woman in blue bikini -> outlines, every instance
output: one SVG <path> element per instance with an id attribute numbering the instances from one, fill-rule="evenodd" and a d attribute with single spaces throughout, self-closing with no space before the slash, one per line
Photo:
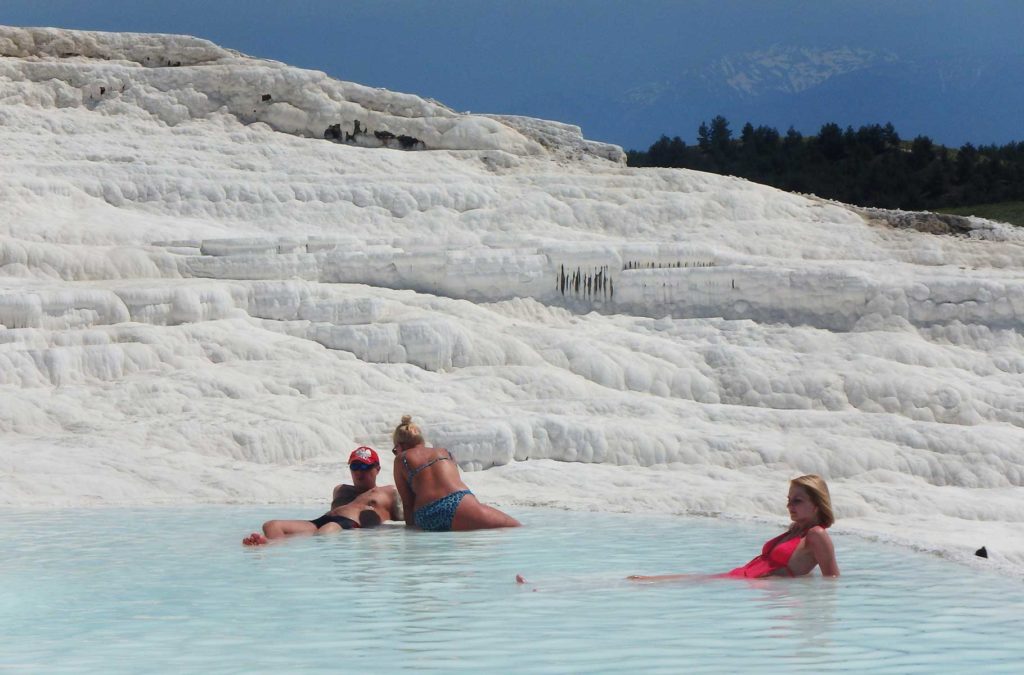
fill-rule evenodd
<path id="1" fill-rule="evenodd" d="M 501 511 L 481 503 L 461 480 L 459 469 L 450 452 L 442 448 L 428 448 L 417 425 L 413 424 L 411 416 L 405 415 L 393 433 L 395 460 L 394 465 L 394 479 L 404 507 L 406 524 L 428 531 L 470 530 L 520 526 L 519 522 Z"/>

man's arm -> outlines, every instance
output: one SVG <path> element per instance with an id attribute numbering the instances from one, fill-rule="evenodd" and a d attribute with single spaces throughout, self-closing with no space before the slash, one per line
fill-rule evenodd
<path id="1" fill-rule="evenodd" d="M 354 486 L 345 484 L 339 484 L 334 489 L 331 507 L 332 509 L 350 503 L 359 495 Z"/>

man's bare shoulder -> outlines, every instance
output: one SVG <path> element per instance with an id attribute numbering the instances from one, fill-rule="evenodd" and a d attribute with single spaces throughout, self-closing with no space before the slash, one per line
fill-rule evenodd
<path id="1" fill-rule="evenodd" d="M 389 497 L 398 499 L 400 496 L 397 488 L 393 485 L 378 485 L 370 491 L 378 495 L 385 495 Z"/>
<path id="2" fill-rule="evenodd" d="M 396 488 L 390 485 L 378 485 L 363 492 L 353 492 L 352 497 L 350 501 L 365 501 L 392 497 L 399 498 L 399 494 Z"/>
<path id="3" fill-rule="evenodd" d="M 361 499 L 365 497 L 365 501 L 384 505 L 393 504 L 401 501 L 400 494 L 394 485 L 378 485 L 360 496 Z"/>

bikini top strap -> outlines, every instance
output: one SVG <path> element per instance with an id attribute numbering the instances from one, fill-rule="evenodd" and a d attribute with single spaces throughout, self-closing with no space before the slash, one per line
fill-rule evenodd
<path id="1" fill-rule="evenodd" d="M 406 470 L 406 475 L 407 481 L 411 488 L 412 484 L 412 479 L 415 474 L 409 465 L 406 455 L 406 451 L 402 451 L 401 458 Z"/>
<path id="2" fill-rule="evenodd" d="M 403 452 L 402 458 L 407 471 L 407 481 L 411 488 L 413 479 L 419 473 L 438 462 L 448 460 L 454 462 L 456 461 L 449 450 L 445 449 L 447 456 L 442 456 L 436 457 L 413 469 L 409 467 L 409 465 L 404 453 Z"/>

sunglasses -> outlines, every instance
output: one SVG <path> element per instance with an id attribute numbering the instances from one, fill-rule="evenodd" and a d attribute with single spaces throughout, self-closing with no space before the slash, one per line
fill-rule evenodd
<path id="1" fill-rule="evenodd" d="M 352 471 L 356 471 L 360 472 L 364 471 L 368 471 L 379 466 L 378 464 L 369 464 L 361 462 L 354 462 L 348 466 Z"/>

